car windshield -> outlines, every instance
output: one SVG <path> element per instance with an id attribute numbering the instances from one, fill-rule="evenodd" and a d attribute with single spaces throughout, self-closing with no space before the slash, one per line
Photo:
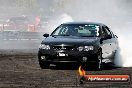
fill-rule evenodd
<path id="1" fill-rule="evenodd" d="M 62 25 L 55 29 L 57 30 L 53 31 L 54 32 L 50 35 L 53 36 L 72 36 L 87 37 L 95 37 L 99 36 L 99 25 L 91 24 L 64 24 Z"/>

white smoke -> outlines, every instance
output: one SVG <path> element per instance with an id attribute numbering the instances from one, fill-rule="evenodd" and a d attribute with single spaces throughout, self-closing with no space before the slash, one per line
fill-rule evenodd
<path id="1" fill-rule="evenodd" d="M 49 25 L 49 27 L 50 31 L 47 31 L 50 33 L 57 27 L 61 24 L 68 22 L 72 22 L 73 20 L 71 16 L 65 13 L 61 14 L 60 15 L 56 17 L 56 16 L 51 19 L 53 20 L 50 20 Z"/>
<path id="2" fill-rule="evenodd" d="M 70 15 L 74 20 L 79 21 L 84 21 L 89 20 L 94 22 L 100 22 L 105 24 L 109 26 L 109 25 L 111 26 L 111 30 L 114 31 L 115 34 L 117 34 L 119 43 L 119 49 L 117 53 L 116 52 L 115 62 L 117 66 L 126 67 L 132 67 L 132 45 L 131 37 L 132 39 L 131 30 L 130 32 L 131 28 L 132 22 L 131 18 L 132 20 L 131 14 L 132 16 L 131 10 L 132 2 L 127 0 L 92 0 L 72 0 L 64 0 L 66 1 L 62 1 L 64 2 L 59 6 L 63 5 L 60 9 L 56 9 L 58 10 L 54 12 L 57 13 L 57 11 L 62 11 L 62 13 L 68 13 L 67 17 L 68 16 Z M 60 18 L 57 19 L 60 20 L 60 23 L 58 22 L 56 23 L 60 24 L 61 22 L 61 15 Z M 129 21 L 130 22 L 130 26 L 126 25 Z"/>
<path id="3" fill-rule="evenodd" d="M 131 47 L 132 43 L 131 39 L 132 37 L 130 29 L 131 30 L 129 27 L 126 27 L 124 30 L 126 31 L 119 31 L 118 34 L 119 39 L 118 37 L 119 45 L 119 49 L 116 55 L 115 60 L 115 64 L 120 67 L 132 67 L 132 45 Z M 123 30 L 121 27 L 119 30 Z"/>
<path id="4" fill-rule="evenodd" d="M 115 34 L 117 34 L 119 42 L 119 49 L 116 55 L 115 62 L 117 66 L 126 67 L 132 67 L 132 40 L 131 30 L 132 20 L 132 11 L 131 7 L 132 1 L 130 0 L 50 0 L 41 0 L 41 2 L 42 6 L 46 6 L 44 8 L 46 12 L 45 11 L 44 15 L 48 10 L 50 14 L 50 9 L 53 8 L 54 13 L 51 14 L 53 14 L 50 21 L 49 20 L 48 28 L 46 32 L 50 33 L 58 26 L 63 23 L 73 21 L 73 19 L 76 21 L 91 21 L 100 22 L 105 24 L 109 26 L 109 25 L 111 26 L 111 30 L 114 31 Z M 9 13 L 16 14 L 15 10 L 14 9 L 11 13 L 8 9 L 7 12 Z M 0 45 L 2 49 L 3 47 L 3 46 L 7 48 L 8 47 L 4 45 L 6 44 L 1 43 Z M 7 2 L 7 5 L 5 9 L 7 8 L 8 4 Z M 18 43 L 16 47 L 20 45 Z M 26 45 L 29 46 L 31 46 L 31 44 Z M 129 23 L 129 25 L 125 25 L 128 23 Z M 5 13 L 4 16 L 6 15 Z M 7 44 L 6 41 L 5 43 Z M 8 44 L 9 46 L 9 41 Z M 3 11 L 5 11 L 4 9 Z M 17 13 L 19 13 L 18 11 Z M 12 45 L 11 43 L 10 45 Z M 44 30 L 45 32 L 45 29 Z M 21 41 L 20 42 L 21 44 Z"/>
<path id="5" fill-rule="evenodd" d="M 72 22 L 73 20 L 71 16 L 65 13 L 62 14 L 56 18 L 55 17 L 55 22 L 53 28 L 53 29 L 60 25 L 60 24 L 68 22 Z"/>

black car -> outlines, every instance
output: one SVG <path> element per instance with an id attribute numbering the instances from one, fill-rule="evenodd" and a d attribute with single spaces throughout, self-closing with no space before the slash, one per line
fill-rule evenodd
<path id="1" fill-rule="evenodd" d="M 40 45 L 38 54 L 39 64 L 41 68 L 48 68 L 50 64 L 57 64 L 55 65 L 62 63 L 60 64 L 67 63 L 72 63 L 87 64 L 92 63 L 94 68 L 95 66 L 97 69 L 101 69 L 102 67 L 102 63 L 106 63 L 111 62 L 111 64 L 114 60 L 114 57 L 117 50 L 118 46 L 117 36 L 113 34 L 113 32 L 105 25 L 101 23 L 89 22 L 69 22 L 71 23 L 66 23 L 62 24 L 54 30 L 51 34 L 52 35 L 46 34 L 43 35 L 45 38 Z"/>

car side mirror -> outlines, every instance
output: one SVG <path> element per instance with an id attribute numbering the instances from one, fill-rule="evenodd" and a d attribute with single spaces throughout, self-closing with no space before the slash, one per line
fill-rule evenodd
<path id="1" fill-rule="evenodd" d="M 42 36 L 46 37 L 49 37 L 49 34 L 45 34 Z"/>

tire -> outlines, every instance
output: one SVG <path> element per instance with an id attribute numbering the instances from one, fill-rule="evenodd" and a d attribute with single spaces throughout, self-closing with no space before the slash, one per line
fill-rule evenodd
<path id="1" fill-rule="evenodd" d="M 48 69 L 50 65 L 50 63 L 46 62 L 41 59 L 41 54 L 42 53 L 38 52 L 38 57 L 39 65 L 41 69 Z"/>
<path id="2" fill-rule="evenodd" d="M 97 60 L 95 66 L 97 71 L 98 70 L 102 70 L 103 66 L 102 65 L 102 51 L 100 49 L 97 56 Z"/>
<path id="3" fill-rule="evenodd" d="M 39 64 L 42 70 L 43 69 L 48 69 L 50 65 L 50 64 L 39 60 Z"/>
<path id="4" fill-rule="evenodd" d="M 112 65 L 115 65 L 114 60 L 115 62 L 115 58 L 118 56 L 116 55 L 119 55 L 118 49 L 117 51 L 116 49 L 112 58 Z"/>

